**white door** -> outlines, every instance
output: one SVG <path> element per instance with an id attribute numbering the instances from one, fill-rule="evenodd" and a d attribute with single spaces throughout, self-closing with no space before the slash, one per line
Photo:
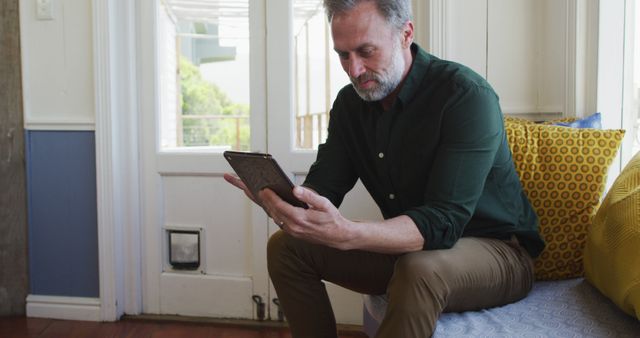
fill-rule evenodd
<path id="1" fill-rule="evenodd" d="M 223 180 L 222 174 L 232 170 L 221 155 L 225 148 L 271 152 L 294 181 L 301 183 L 315 157 L 315 147 L 324 139 L 329 107 L 336 93 L 347 81 L 332 52 L 320 0 L 312 0 L 265 1 L 261 0 L 146 0 L 142 4 L 141 30 L 152 43 L 155 55 L 140 63 L 143 85 L 143 119 L 144 233 L 143 312 L 226 318 L 257 318 L 256 298 L 267 304 L 264 316 L 276 319 L 277 308 L 272 300 L 278 297 L 270 285 L 266 268 L 266 245 L 269 235 L 277 229 L 260 208 L 252 204 L 243 194 Z M 334 286 L 328 286 L 338 323 L 360 324 L 362 311 L 361 296 Z M 347 216 L 361 219 L 382 218 L 363 187 L 358 184 L 341 209 Z M 202 83 L 198 76 L 217 85 L 218 91 L 227 93 L 218 103 L 202 103 Z M 207 122 L 215 119 L 228 121 L 221 123 Z M 184 55 L 180 64 L 177 55 Z"/>
<path id="2" fill-rule="evenodd" d="M 222 175 L 230 170 L 222 155 L 224 149 L 266 150 L 265 128 L 264 45 L 264 1 L 215 1 L 145 0 L 142 4 L 140 25 L 143 37 L 153 52 L 140 63 L 143 83 L 142 98 L 144 205 L 143 312 L 151 313 L 214 317 L 255 318 L 253 295 L 268 300 L 268 278 L 264 254 L 267 236 L 267 217 L 242 194 L 224 181 Z M 219 80 L 211 83 L 210 78 Z"/>

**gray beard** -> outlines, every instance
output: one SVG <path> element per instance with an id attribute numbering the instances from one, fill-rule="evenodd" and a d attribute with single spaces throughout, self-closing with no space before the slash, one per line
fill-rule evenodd
<path id="1" fill-rule="evenodd" d="M 383 99 L 396 89 L 401 82 L 405 64 L 404 60 L 398 46 L 398 48 L 394 48 L 397 52 L 393 55 L 390 66 L 386 74 L 364 73 L 358 79 L 350 78 L 354 89 L 361 98 L 366 101 L 378 101 Z M 367 79 L 374 79 L 378 83 L 375 87 L 368 89 L 361 88 L 356 84 L 364 78 Z"/>

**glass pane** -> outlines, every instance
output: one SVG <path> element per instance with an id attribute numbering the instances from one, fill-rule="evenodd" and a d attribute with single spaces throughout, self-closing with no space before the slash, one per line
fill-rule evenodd
<path id="1" fill-rule="evenodd" d="M 240 150 L 250 150 L 249 44 L 248 0 L 164 0 L 158 26 L 159 30 L 160 112 L 160 141 L 162 150 L 174 150 L 178 148 L 194 150 L 221 151 L 229 149 Z"/>
<path id="2" fill-rule="evenodd" d="M 342 69 L 333 48 L 328 25 L 321 0 L 294 0 L 294 40 L 295 56 L 294 60 L 295 84 L 295 111 L 296 127 L 295 144 L 298 149 L 317 149 L 318 145 L 326 139 L 327 134 L 326 130 L 331 106 L 339 90 L 350 81 Z"/>

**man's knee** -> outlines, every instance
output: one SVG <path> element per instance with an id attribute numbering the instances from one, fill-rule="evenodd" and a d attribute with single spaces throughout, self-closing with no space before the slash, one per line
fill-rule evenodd
<path id="1" fill-rule="evenodd" d="M 272 270 L 276 270 L 282 263 L 283 255 L 284 257 L 287 245 L 286 243 L 288 239 L 286 235 L 283 231 L 278 231 L 271 236 L 268 241 L 267 246 L 267 264 L 270 274 Z"/>
<path id="2" fill-rule="evenodd" d="M 285 233 L 282 231 L 278 231 L 272 235 L 269 239 L 267 245 L 267 253 L 269 254 L 279 252 L 284 245 L 285 240 Z"/>
<path id="3" fill-rule="evenodd" d="M 399 258 L 395 265 L 394 276 L 399 278 L 407 282 L 418 282 L 426 280 L 429 281 L 435 279 L 433 278 L 440 280 L 446 277 L 448 267 L 443 255 L 441 255 L 439 251 L 419 251 L 421 252 L 409 253 Z"/>
<path id="4" fill-rule="evenodd" d="M 381 326 L 382 336 L 396 335 L 398 330 L 403 330 L 411 336 L 418 332 L 427 333 L 421 336 L 430 336 L 435 328 L 437 319 L 446 306 L 450 291 L 446 282 L 447 268 L 442 255 L 436 251 L 422 251 L 403 255 L 397 260 L 392 279 L 388 286 L 389 305 L 387 309 L 386 317 Z"/>
<path id="5" fill-rule="evenodd" d="M 302 268 L 301 264 L 306 260 L 304 252 L 305 253 L 307 249 L 308 243 L 290 236 L 283 231 L 278 231 L 269 238 L 267 245 L 267 266 L 269 274 L 272 279 L 276 278 L 280 275 L 286 275 L 288 271 L 298 271 Z"/>
<path id="6" fill-rule="evenodd" d="M 448 271 L 451 267 L 447 266 L 446 262 L 440 253 L 436 251 L 423 251 L 407 254 L 398 259 L 395 266 L 393 277 L 390 283 L 388 291 L 403 298 L 413 298 L 417 297 L 424 299 L 425 296 L 443 305 L 445 304 L 450 290 L 447 282 L 448 276 Z"/>

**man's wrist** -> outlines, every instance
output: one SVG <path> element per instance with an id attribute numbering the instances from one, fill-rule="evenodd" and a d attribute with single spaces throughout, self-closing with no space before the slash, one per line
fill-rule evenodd
<path id="1" fill-rule="evenodd" d="M 363 227 L 362 223 L 349 220 L 345 218 L 345 222 L 342 228 L 343 228 L 345 241 L 342 243 L 341 248 L 343 250 L 348 250 L 359 249 L 359 245 L 361 245 L 361 235 Z"/>

